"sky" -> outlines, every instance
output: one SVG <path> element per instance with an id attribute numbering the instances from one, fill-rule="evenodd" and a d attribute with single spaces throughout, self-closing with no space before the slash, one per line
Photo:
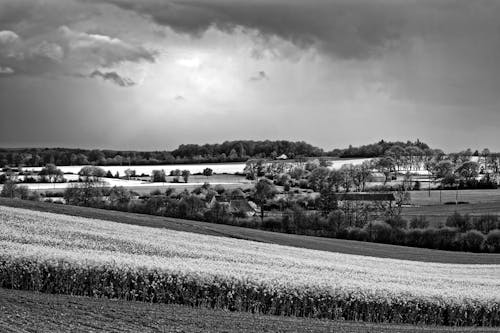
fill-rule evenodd
<path id="1" fill-rule="evenodd" d="M 500 150 L 500 61 L 500 1 L 438 0 L 175 0 L 0 0 L 0 147 L 72 147 L 151 150 L 173 149 L 183 143 L 211 143 L 240 139 L 305 141 L 327 150 L 376 142 L 380 140 L 420 140 L 447 151 L 458 151 L 466 148 Z"/>

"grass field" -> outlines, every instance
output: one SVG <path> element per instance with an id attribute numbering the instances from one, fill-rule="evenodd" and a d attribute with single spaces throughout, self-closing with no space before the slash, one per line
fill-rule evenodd
<path id="1" fill-rule="evenodd" d="M 463 265 L 430 263 L 358 256 L 275 245 L 162 229 L 158 229 L 15 208 L 0 207 L 0 287 L 86 296 L 92 296 L 165 303 L 176 303 L 269 314 L 378 322 L 469 326 L 474 325 L 488 326 L 500 324 L 499 308 L 500 296 L 500 265 Z"/>
<path id="2" fill-rule="evenodd" d="M 411 333 L 415 332 L 462 333 L 497 332 L 497 328 L 454 328 L 438 326 L 419 326 L 369 323 L 345 321 L 332 321 L 290 317 L 260 315 L 167 304 L 154 304 L 139 302 L 90 298 L 62 295 L 52 295 L 30 292 L 4 289 L 0 288 L 0 331 L 5 333 L 38 332 L 120 332 L 130 333 L 134 332 L 195 332 L 199 333 L 210 332 L 249 332 L 294 332 L 355 333 Z"/>
<path id="3" fill-rule="evenodd" d="M 428 191 L 422 190 L 420 191 L 412 191 L 410 192 L 412 204 L 421 206 L 422 205 L 436 205 L 443 204 L 446 202 L 455 202 L 456 198 L 456 191 L 452 190 L 445 190 L 441 191 L 435 190 L 430 191 L 430 197 Z M 496 203 L 500 208 L 500 189 L 493 189 L 489 190 L 458 190 L 458 201 L 463 201 L 471 204 L 492 203 Z"/>
<path id="4" fill-rule="evenodd" d="M 500 264 L 500 254 L 470 253 L 434 250 L 365 242 L 286 234 L 265 231 L 203 222 L 146 215 L 129 213 L 82 207 L 0 198 L 0 205 L 75 216 L 99 219 L 135 225 L 191 232 L 209 235 L 223 236 L 289 246 L 325 251 L 387 258 L 433 262 L 467 264 Z"/>
<path id="5" fill-rule="evenodd" d="M 442 191 L 430 191 L 430 197 L 426 190 L 414 191 L 410 192 L 411 198 L 411 204 L 415 206 L 403 208 L 403 216 L 409 220 L 416 216 L 425 216 L 432 226 L 436 226 L 445 224 L 447 217 L 457 211 L 461 214 L 478 215 L 488 214 L 495 215 L 500 215 L 500 190 L 460 190 L 458 193 L 458 201 L 466 203 L 457 205 L 453 204 L 443 204 L 446 203 L 456 203 L 456 192 L 452 190 Z"/>

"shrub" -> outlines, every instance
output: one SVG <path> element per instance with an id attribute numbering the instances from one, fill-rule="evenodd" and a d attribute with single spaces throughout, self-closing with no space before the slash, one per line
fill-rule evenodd
<path id="1" fill-rule="evenodd" d="M 412 229 L 424 229 L 428 227 L 429 226 L 429 222 L 426 217 L 427 216 L 421 215 L 417 216 L 413 216 L 411 220 L 409 226 Z"/>
<path id="2" fill-rule="evenodd" d="M 423 235 L 423 230 L 421 229 L 409 229 L 405 234 L 405 239 L 406 245 L 411 246 L 417 247 L 421 247 Z"/>
<path id="3" fill-rule="evenodd" d="M 381 221 L 374 221 L 376 222 L 371 222 L 366 225 L 365 228 L 369 239 L 376 242 L 385 243 L 390 243 L 392 234 L 392 227 L 385 222 Z"/>
<path id="4" fill-rule="evenodd" d="M 443 227 L 445 228 L 436 229 L 436 230 L 434 238 L 434 244 L 433 248 L 441 249 L 445 250 L 449 250 L 453 249 L 456 245 L 456 241 L 457 235 L 458 234 L 457 229 L 448 227 Z"/>
<path id="5" fill-rule="evenodd" d="M 276 218 L 269 217 L 264 219 L 261 225 L 263 229 L 275 231 L 277 231 L 281 230 L 281 226 L 282 226 L 280 219 Z"/>
<path id="6" fill-rule="evenodd" d="M 490 231 L 486 237 L 485 246 L 492 252 L 500 252 L 500 232 L 499 228 L 494 230 Z"/>
<path id="7" fill-rule="evenodd" d="M 446 226 L 451 227 L 457 228 L 460 232 L 465 232 L 472 229 L 472 225 L 470 217 L 468 214 L 462 215 L 458 212 L 454 212 L 454 214 L 453 214 L 447 218 L 446 222 Z"/>
<path id="8" fill-rule="evenodd" d="M 472 223 L 473 228 L 480 231 L 485 234 L 489 233 L 491 230 L 498 229 L 500 226 L 499 220 L 497 215 L 496 215 L 487 214 L 476 217 L 473 218 Z"/>
<path id="9" fill-rule="evenodd" d="M 400 216 L 394 216 L 385 220 L 385 222 L 393 228 L 398 229 L 406 229 L 408 225 L 408 221 L 402 217 Z"/>
<path id="10" fill-rule="evenodd" d="M 466 251 L 479 252 L 483 248 L 485 241 L 485 236 L 480 232 L 476 230 L 470 230 L 465 233 L 461 234 L 458 238 L 458 243 L 461 247 L 462 250 Z"/>
<path id="11" fill-rule="evenodd" d="M 347 238 L 354 240 L 361 241 L 367 241 L 368 239 L 368 233 L 365 229 L 354 227 L 347 229 Z"/>

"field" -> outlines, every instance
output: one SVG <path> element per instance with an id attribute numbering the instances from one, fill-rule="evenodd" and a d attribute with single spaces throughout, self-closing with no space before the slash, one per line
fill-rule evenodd
<path id="1" fill-rule="evenodd" d="M 0 197 L 0 205 L 61 214 L 119 222 L 127 224 L 191 232 L 208 235 L 223 236 L 302 248 L 332 252 L 397 259 L 446 263 L 467 264 L 500 264 L 500 254 L 470 253 L 434 250 L 375 243 L 354 241 L 269 232 L 260 230 L 188 220 L 129 213 L 91 208 L 18 200 L 12 200 Z"/>
<path id="2" fill-rule="evenodd" d="M 122 186 L 128 189 L 136 192 L 140 194 L 148 194 L 154 190 L 159 190 L 163 192 L 168 188 L 172 188 L 179 192 L 185 189 L 190 191 L 201 186 L 207 182 L 213 186 L 220 185 L 229 190 L 236 188 L 240 188 L 244 189 L 252 187 L 254 184 L 243 176 L 228 174 L 218 174 L 209 177 L 198 175 L 191 175 L 187 184 L 182 181 L 178 183 L 172 183 L 173 177 L 167 176 L 167 182 L 163 183 L 158 182 L 154 183 L 148 181 L 105 178 L 100 179 L 104 182 L 104 186 Z M 69 186 L 76 183 L 26 183 L 20 184 L 34 191 L 43 192 L 47 191 L 54 192 L 63 192 Z M 65 175 L 70 180 L 76 181 L 79 178 L 75 175 Z"/>
<path id="3" fill-rule="evenodd" d="M 443 204 L 446 202 L 450 202 L 455 203 L 456 197 L 456 191 L 452 190 L 442 190 L 444 191 L 434 190 L 430 191 L 430 197 L 428 191 L 423 190 L 419 191 L 414 191 L 410 192 L 412 204 L 421 206 L 424 205 L 436 205 Z M 468 202 L 469 204 L 492 203 L 500 203 L 500 189 L 485 189 L 481 190 L 458 190 L 458 201 Z"/>
<path id="4" fill-rule="evenodd" d="M 151 228 L 13 208 L 0 207 L 0 287 L 85 296 L 117 298 L 150 302 L 175 303 L 258 313 L 335 319 L 418 324 L 473 325 L 500 325 L 500 265 L 464 265 L 429 263 L 351 255 L 276 245 L 155 228 Z"/>
<path id="5" fill-rule="evenodd" d="M 458 193 L 458 201 L 467 203 L 458 205 L 452 204 L 443 204 L 446 203 L 455 203 L 456 199 L 456 192 L 451 190 L 445 191 L 430 191 L 431 195 L 426 191 L 414 191 L 410 192 L 411 198 L 411 204 L 416 207 L 408 207 L 403 209 L 403 216 L 410 220 L 413 216 L 417 216 L 421 215 L 426 216 L 428 221 L 434 226 L 445 223 L 447 217 L 456 211 L 462 214 L 479 215 L 485 214 L 500 215 L 500 190 L 460 190 Z"/>
<path id="6" fill-rule="evenodd" d="M 242 312 L 233 312 L 168 304 L 155 304 L 140 302 L 100 299 L 62 295 L 52 295 L 30 292 L 4 289 L 0 288 L 0 331 L 7 333 L 36 332 L 121 332 L 129 333 L 142 332 L 194 332 L 198 333 L 221 332 L 231 333 L 236 332 L 309 332 L 338 333 L 402 333 L 425 332 L 454 333 L 497 332 L 497 328 L 465 328 L 434 326 L 420 326 L 365 323 L 361 322 L 320 320 L 304 318 L 259 315 Z"/>

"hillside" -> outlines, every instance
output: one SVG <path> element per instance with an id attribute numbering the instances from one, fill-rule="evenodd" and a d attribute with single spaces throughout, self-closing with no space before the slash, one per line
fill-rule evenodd
<path id="1" fill-rule="evenodd" d="M 232 226 L 195 221 L 129 213 L 82 207 L 0 198 L 0 205 L 14 207 L 30 209 L 38 211 L 72 215 L 118 222 L 128 224 L 192 232 L 201 234 L 222 236 L 297 247 L 317 250 L 386 258 L 444 263 L 473 264 L 500 264 L 500 254 L 473 253 L 445 251 L 363 242 L 278 233 Z"/>

